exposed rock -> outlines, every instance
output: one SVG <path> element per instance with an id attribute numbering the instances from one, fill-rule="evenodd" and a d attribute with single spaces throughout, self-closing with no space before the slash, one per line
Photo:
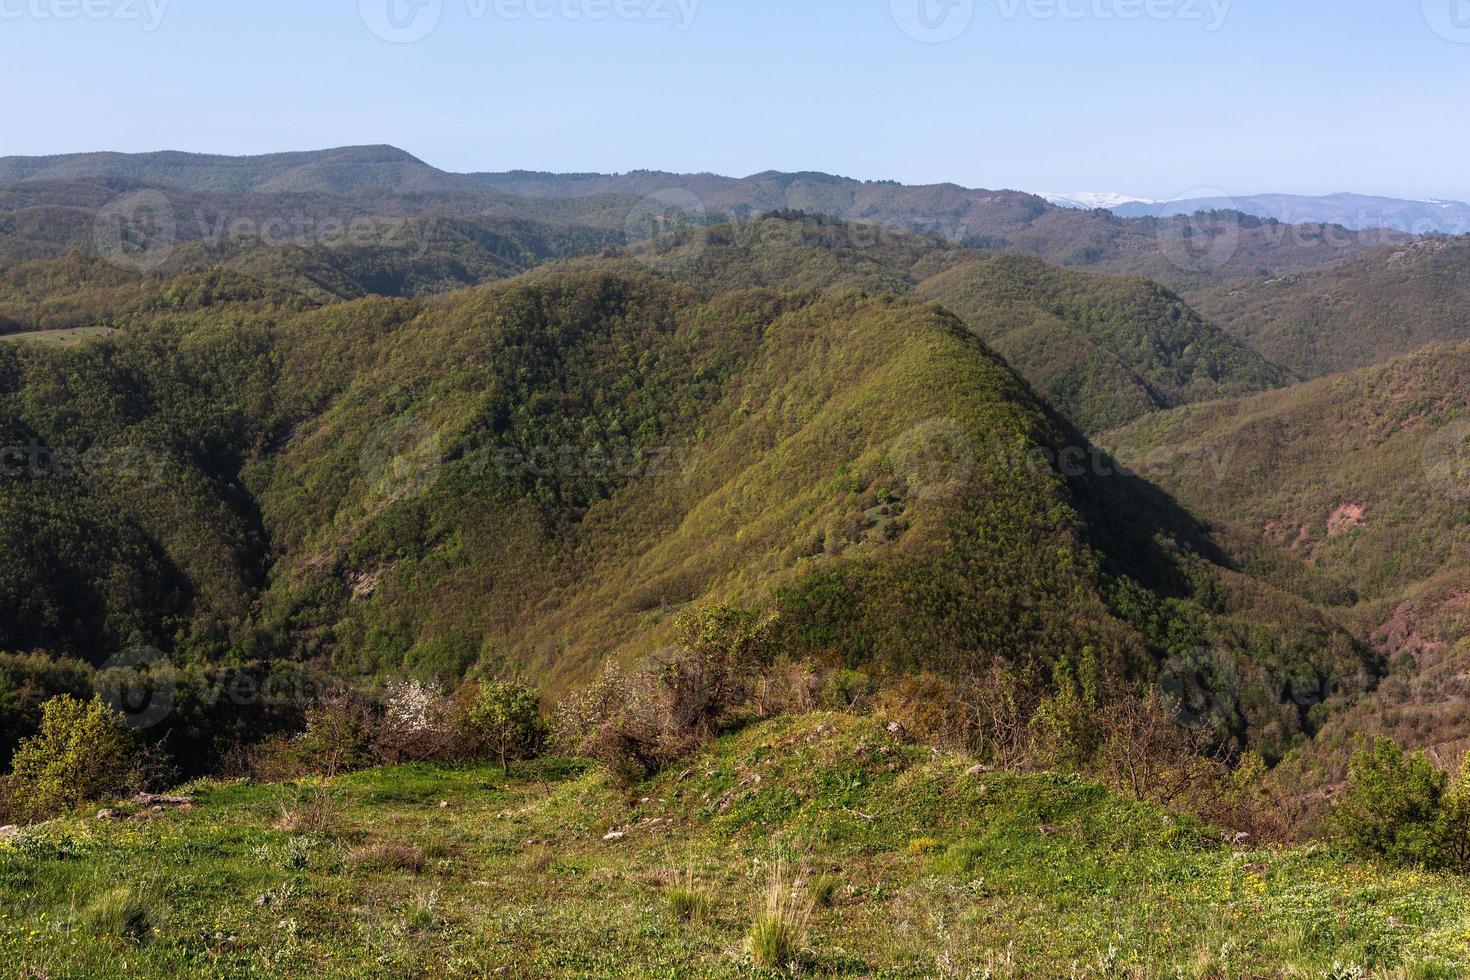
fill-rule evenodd
<path id="1" fill-rule="evenodd" d="M 18 836 L 21 832 L 19 827 L 12 825 L 0 827 L 0 839 L 6 839 Z"/>
<path id="2" fill-rule="evenodd" d="M 972 777 L 977 777 L 982 775 L 989 771 L 985 765 L 977 764 L 966 770 L 966 775 Z"/>
<path id="3" fill-rule="evenodd" d="M 192 797 L 159 795 L 145 793 L 141 793 L 132 798 L 132 802 L 139 806 L 159 808 L 163 807 L 178 808 L 190 808 L 196 805 L 196 801 Z"/>
<path id="4" fill-rule="evenodd" d="M 604 841 L 615 841 L 622 840 L 626 835 L 626 833 L 621 831 L 611 831 L 602 837 Z"/>
<path id="5" fill-rule="evenodd" d="M 95 819 L 101 821 L 119 821 L 127 819 L 127 814 L 120 810 L 109 808 L 104 808 L 97 812 Z"/>
<path id="6" fill-rule="evenodd" d="M 1352 503 L 1344 503 L 1328 518 L 1328 536 L 1336 536 L 1367 525 L 1364 507 L 1360 504 Z"/>
<path id="7" fill-rule="evenodd" d="M 908 737 L 907 731 L 903 725 L 896 720 L 888 722 L 886 729 L 889 736 L 898 741 L 906 741 Z"/>

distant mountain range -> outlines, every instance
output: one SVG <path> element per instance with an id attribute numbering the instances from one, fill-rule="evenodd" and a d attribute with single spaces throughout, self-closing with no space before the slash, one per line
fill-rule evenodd
<path id="1" fill-rule="evenodd" d="M 1417 235 L 1433 234 L 1456 235 L 1470 233 L 1470 204 L 1453 201 L 1419 201 L 1345 193 L 1322 196 L 1270 194 L 1235 197 L 1222 196 L 1190 198 L 1164 202 L 1135 198 L 1111 192 L 1042 193 L 1052 205 L 1076 209 L 1106 208 L 1123 217 L 1173 217 L 1207 211 L 1235 211 L 1288 224 L 1311 223 L 1337 225 L 1353 230 L 1386 228 Z"/>
<path id="2" fill-rule="evenodd" d="M 741 178 L 642 170 L 622 174 L 513 172 L 457 174 L 437 169 L 402 150 L 383 145 L 239 157 L 169 152 L 0 158 L 0 262 L 42 258 L 93 248 L 98 216 L 132 190 L 158 190 L 168 202 L 173 245 L 220 237 L 220 230 L 239 227 L 316 228 L 373 219 L 389 225 L 412 216 L 455 217 L 455 239 L 506 236 L 540 255 L 553 238 L 561 255 L 657 236 L 674 228 L 750 221 L 768 214 L 818 214 L 861 225 L 914 232 L 980 251 L 1022 252 L 1065 267 L 1147 276 L 1175 290 L 1192 290 L 1244 278 L 1288 274 L 1332 264 L 1377 246 L 1403 243 L 1409 237 L 1393 231 L 1344 236 L 1318 224 L 1289 227 L 1237 212 L 1214 214 L 1205 225 L 1185 217 L 1128 219 L 1104 210 L 1067 208 L 1026 192 L 851 179 L 818 172 L 765 172 Z M 407 276 L 431 292 L 448 272 L 457 284 L 479 281 L 487 255 L 466 256 L 465 269 L 439 262 L 394 268 L 390 278 Z M 497 246 L 485 239 L 471 250 L 495 252 L 494 265 L 525 268 L 526 248 Z M 334 296 L 354 295 L 359 288 L 319 269 L 307 277 Z"/>

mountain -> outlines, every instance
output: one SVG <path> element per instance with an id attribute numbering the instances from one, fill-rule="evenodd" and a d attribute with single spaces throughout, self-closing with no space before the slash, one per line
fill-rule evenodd
<path id="1" fill-rule="evenodd" d="M 122 178 L 149 185 L 206 193 L 231 194 L 303 193 L 348 194 L 366 190 L 402 193 L 453 189 L 457 182 L 454 176 L 431 167 L 406 152 L 389 146 L 363 146 L 325 150 L 249 156 L 221 156 L 170 151 L 138 154 L 92 153 L 37 157 L 0 157 L 0 181 L 85 181 L 112 178 Z"/>
<path id="2" fill-rule="evenodd" d="M 1065 270 L 1022 256 L 1003 255 L 957 265 L 918 284 L 916 295 L 935 300 L 959 315 L 981 337 L 992 346 L 1054 406 L 1088 433 L 1112 428 L 1159 409 L 1284 385 L 1290 375 L 1214 325 L 1205 321 L 1179 297 L 1145 279 L 1099 276 Z"/>
<path id="3" fill-rule="evenodd" d="M 1351 234 L 1324 224 L 1287 225 L 1229 211 L 1189 217 L 1123 219 L 1107 211 L 1060 208 L 1035 195 L 954 185 L 906 186 L 890 181 L 861 181 L 818 173 L 763 173 L 744 178 L 638 171 L 626 174 L 445 174 L 391 147 L 363 147 L 256 157 L 221 157 L 176 153 L 19 158 L 0 160 L 0 261 L 20 261 L 97 247 L 98 220 L 133 219 L 146 199 L 173 222 L 162 229 L 134 230 L 151 246 L 163 230 L 170 243 L 231 237 L 235 227 L 271 227 L 292 240 L 319 238 L 321 228 L 410 217 L 511 218 L 569 230 L 573 239 L 591 244 L 598 235 L 624 242 L 654 238 L 679 227 L 755 220 L 768 213 L 807 213 L 938 237 L 951 244 L 993 251 L 1020 251 L 1068 267 L 1147 276 L 1177 290 L 1192 289 L 1263 275 L 1279 275 L 1331 265 L 1375 246 L 1411 240 L 1409 235 L 1383 231 Z"/>
<path id="4" fill-rule="evenodd" d="M 1191 302 L 1265 356 L 1306 377 L 1366 366 L 1396 357 L 1431 343 L 1470 340 L 1470 237 L 1428 240 L 1371 251 L 1330 268 L 1225 285 L 1190 293 Z"/>
<path id="5" fill-rule="evenodd" d="M 1107 436 L 1121 462 L 1158 483 L 1200 517 L 1233 528 L 1242 540 L 1309 564 L 1318 573 L 1343 583 L 1331 614 L 1372 645 L 1394 670 L 1374 694 L 1329 675 L 1311 681 L 1317 687 L 1335 685 L 1345 703 L 1362 702 L 1334 725 L 1317 751 L 1336 754 L 1338 776 L 1356 731 L 1389 733 L 1405 745 L 1446 750 L 1448 759 L 1470 739 L 1470 721 L 1463 712 L 1464 657 L 1470 650 L 1470 527 L 1465 520 L 1470 481 L 1465 462 L 1470 425 L 1470 343 L 1429 346 L 1387 363 L 1241 399 L 1182 408 L 1150 416 Z"/>
<path id="6" fill-rule="evenodd" d="M 1159 408 L 1281 385 L 1290 376 L 1229 334 L 1204 321 L 1177 296 L 1146 280 L 1065 270 L 1025 256 L 956 248 L 942 240 L 808 216 L 694 228 L 630 247 L 628 267 L 649 269 L 708 295 L 755 287 L 794 290 L 887 292 L 933 300 L 957 314 L 1055 408 L 1086 433 L 1108 428 Z"/>
<path id="7" fill-rule="evenodd" d="M 1207 211 L 1232 210 L 1289 224 L 1311 224 L 1334 225 L 1355 231 L 1379 228 L 1390 229 L 1413 235 L 1462 235 L 1470 233 L 1470 204 L 1453 201 L 1418 201 L 1345 193 L 1321 196 L 1270 194 L 1235 197 L 1203 197 L 1162 202 L 1132 201 L 1105 205 L 1124 217 L 1171 217 Z"/>
<path id="8" fill-rule="evenodd" d="M 97 663 L 122 648 L 151 643 L 186 664 L 248 657 L 327 664 L 340 677 L 409 672 L 454 681 L 472 670 L 525 669 L 559 690 L 590 677 L 607 658 L 634 659 L 669 643 L 673 611 L 725 602 L 775 613 L 786 653 L 889 675 L 924 669 L 961 677 L 1001 664 L 1041 691 L 1078 656 L 1107 678 L 1151 677 L 1208 641 L 1238 682 L 1217 719 L 1222 737 L 1279 755 L 1318 722 L 1272 694 L 1279 669 L 1372 677 L 1377 668 L 1350 636 L 1306 600 L 1231 567 L 1200 525 L 1145 482 L 1120 476 L 962 321 L 935 304 L 889 294 L 736 288 L 704 294 L 613 257 L 578 262 L 424 300 L 377 297 L 328 302 L 224 268 L 117 281 L 118 332 L 78 347 L 0 344 L 0 409 L 5 446 L 27 447 L 0 491 L 0 648 L 72 654 Z M 1093 317 L 1085 284 L 1001 275 L 986 289 L 1034 290 L 1077 323 L 1115 323 L 1140 287 L 1129 283 Z M 82 270 L 59 268 L 11 287 L 43 309 L 45 282 L 68 294 Z M 1262 658 L 1251 636 L 1290 636 L 1290 647 Z"/>
<path id="9" fill-rule="evenodd" d="M 1210 214 L 1126 220 L 1106 211 L 1059 207 L 1038 196 L 1014 191 L 973 190 L 951 184 L 911 187 L 888 181 L 860 181 L 815 173 L 764 173 L 741 179 L 706 174 L 686 175 L 647 171 L 618 175 L 590 174 L 563 175 L 519 171 L 500 174 L 474 174 L 471 178 L 494 191 L 537 201 L 639 200 L 631 223 L 678 225 L 751 220 L 771 212 L 803 212 L 930 235 L 953 244 L 984 250 L 1023 252 L 1061 266 L 1147 276 L 1176 289 L 1189 289 L 1269 273 L 1279 274 L 1330 265 L 1377 245 L 1411 240 L 1409 235 L 1383 230 L 1353 235 L 1321 223 L 1292 226 L 1226 210 Z"/>

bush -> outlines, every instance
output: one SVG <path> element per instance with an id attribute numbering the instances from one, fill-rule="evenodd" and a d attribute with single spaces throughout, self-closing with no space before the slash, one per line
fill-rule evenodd
<path id="1" fill-rule="evenodd" d="M 821 697 L 822 705 L 831 710 L 858 713 L 865 711 L 874 692 L 874 685 L 868 674 L 859 671 L 841 668 L 830 675 L 823 686 Z"/>
<path id="2" fill-rule="evenodd" d="M 1409 756 L 1391 740 L 1380 737 L 1354 755 L 1350 763 L 1348 784 L 1332 812 L 1332 822 L 1346 843 L 1358 852 L 1402 863 L 1437 865 L 1446 861 L 1444 814 L 1440 811 L 1448 777 L 1420 752 Z"/>
<path id="3" fill-rule="evenodd" d="M 471 754 L 464 742 L 464 720 L 474 693 L 472 685 L 466 685 L 463 696 L 447 697 L 437 684 L 410 680 L 394 680 L 386 685 L 383 698 L 383 711 L 374 748 L 375 754 L 384 764 L 399 764 L 407 762 L 456 761 Z"/>
<path id="4" fill-rule="evenodd" d="M 39 726 L 44 702 L 63 693 L 80 698 L 91 697 L 93 669 L 81 661 L 55 658 L 42 654 L 27 655 L 0 653 L 0 768 L 8 765 L 12 754 L 22 739 L 35 733 Z"/>
<path id="5" fill-rule="evenodd" d="M 534 691 L 515 683 L 499 683 L 481 686 L 469 706 L 466 720 L 470 732 L 477 736 L 500 761 L 503 771 L 508 774 L 510 760 L 526 758 L 540 751 L 547 733 L 540 711 L 539 698 Z"/>
<path id="6" fill-rule="evenodd" d="M 1180 725 L 1177 706 L 1154 687 L 1139 697 L 1124 697 L 1113 700 L 1098 713 L 1102 739 L 1095 762 L 1106 783 L 1136 799 L 1162 804 L 1184 805 L 1196 810 L 1211 805 L 1228 774 L 1224 764 L 1212 756 L 1210 731 L 1199 726 Z"/>
<path id="7" fill-rule="evenodd" d="M 306 712 L 306 730 L 293 737 L 274 737 L 262 743 L 252 754 L 251 769 L 254 776 L 265 781 L 285 781 L 308 775 L 328 777 L 371 767 L 379 762 L 377 752 L 382 724 L 380 713 L 373 705 L 348 692 L 333 692 L 323 696 Z"/>
<path id="8" fill-rule="evenodd" d="M 557 705 L 556 738 L 566 749 L 601 762 L 617 780 L 627 785 L 648 777 L 699 747 L 738 713 L 749 708 L 763 664 L 769 662 L 771 621 L 731 607 L 718 606 L 681 618 L 676 631 L 683 645 L 655 656 L 630 676 L 610 666 L 599 681 Z M 796 672 L 805 677 L 808 672 L 800 667 Z M 772 705 L 786 699 L 766 699 Z"/>
<path id="9" fill-rule="evenodd" d="M 135 782 L 141 756 L 133 733 L 126 727 L 123 717 L 97 699 L 87 702 L 65 695 L 44 703 L 38 734 L 21 742 L 14 754 L 11 773 L 5 781 L 4 799 L 16 818 L 33 822 L 43 820 L 92 801 L 123 792 Z"/>

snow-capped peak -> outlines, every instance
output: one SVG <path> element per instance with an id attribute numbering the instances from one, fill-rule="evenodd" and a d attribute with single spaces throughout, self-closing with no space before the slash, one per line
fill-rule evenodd
<path id="1" fill-rule="evenodd" d="M 1100 208 L 1113 208 L 1124 204 L 1135 203 L 1151 204 L 1156 202 L 1143 198 L 1111 192 L 1070 192 L 1066 193 L 1042 192 L 1039 195 L 1058 207 L 1090 210 Z"/>

